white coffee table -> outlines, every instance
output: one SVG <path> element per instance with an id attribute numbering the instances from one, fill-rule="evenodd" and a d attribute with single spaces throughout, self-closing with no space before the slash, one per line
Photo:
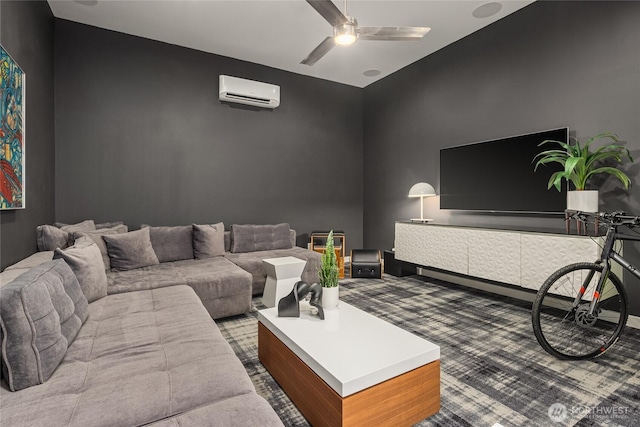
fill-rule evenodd
<path id="1" fill-rule="evenodd" d="M 295 283 L 301 280 L 301 276 L 307 261 L 294 257 L 288 256 L 286 257 L 263 259 L 263 265 L 267 273 L 266 281 L 262 299 L 263 304 L 268 307 L 275 307 L 280 299 L 291 292 Z"/>
<path id="2" fill-rule="evenodd" d="M 313 426 L 364 425 L 369 426 L 376 425 L 410 426 L 438 412 L 440 405 L 440 348 L 434 344 L 341 301 L 337 310 L 326 310 L 324 321 L 310 314 L 308 303 L 301 304 L 301 318 L 277 317 L 277 308 L 260 310 L 258 314 L 259 359 Z"/>

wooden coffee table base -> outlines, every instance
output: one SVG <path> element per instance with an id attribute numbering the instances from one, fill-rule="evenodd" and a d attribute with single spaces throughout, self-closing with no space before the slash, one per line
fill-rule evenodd
<path id="1" fill-rule="evenodd" d="M 438 360 L 343 398 L 329 386 L 267 328 L 259 321 L 258 326 L 258 341 L 259 359 L 301 412 L 314 427 L 329 426 L 410 426 L 438 412 L 440 408 L 440 364 Z"/>

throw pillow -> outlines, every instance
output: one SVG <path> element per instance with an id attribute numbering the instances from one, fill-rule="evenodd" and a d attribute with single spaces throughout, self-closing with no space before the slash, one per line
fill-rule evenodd
<path id="1" fill-rule="evenodd" d="M 93 220 L 86 220 L 76 224 L 60 226 L 60 230 L 65 231 L 69 233 L 80 231 L 86 231 L 95 230 L 96 228 L 95 224 Z"/>
<path id="2" fill-rule="evenodd" d="M 116 226 L 123 225 L 124 225 L 124 221 L 115 221 L 113 222 L 108 222 L 95 224 L 95 229 L 111 228 Z M 69 224 L 58 222 L 54 222 L 53 226 L 60 228 L 64 226 L 68 226 Z"/>
<path id="3" fill-rule="evenodd" d="M 128 232 L 128 227 L 122 224 L 109 228 L 96 229 L 92 231 L 74 232 L 72 236 L 76 244 L 78 239 L 85 238 L 92 240 L 97 246 L 101 252 L 104 265 L 106 270 L 111 269 L 110 260 L 105 242 L 102 238 L 102 235 L 106 235 L 119 234 Z"/>
<path id="4" fill-rule="evenodd" d="M 176 226 L 148 227 L 151 243 L 160 263 L 189 259 L 194 259 L 193 244 L 193 227 L 189 225 L 187 226 Z"/>
<path id="5" fill-rule="evenodd" d="M 225 251 L 224 230 L 224 224 L 220 222 L 216 224 L 206 225 L 201 225 L 193 224 L 193 251 L 196 259 L 204 259 L 224 255 Z"/>
<path id="6" fill-rule="evenodd" d="M 114 228 L 118 226 L 126 226 L 123 221 L 114 221 L 112 222 L 108 222 L 95 224 L 96 230 L 111 228 Z"/>
<path id="7" fill-rule="evenodd" d="M 225 251 L 227 252 L 231 252 L 231 231 L 225 231 L 224 234 L 224 239 Z"/>
<path id="8" fill-rule="evenodd" d="M 68 265 L 62 260 L 53 260 L 31 269 L 18 277 L 14 281 L 0 289 L 0 313 L 2 361 L 3 376 L 6 380 L 10 390 L 15 391 L 43 383 L 48 380 L 64 357 L 68 347 L 73 341 L 88 316 L 88 304 L 75 275 Z"/>
<path id="9" fill-rule="evenodd" d="M 99 299 L 107 295 L 107 277 L 105 272 L 105 268 L 100 251 L 96 244 L 91 241 L 80 241 L 73 246 L 64 250 L 56 249 L 54 253 L 54 259 L 63 259 L 75 274 L 82 290 L 89 303 Z"/>
<path id="10" fill-rule="evenodd" d="M 126 233 L 110 235 L 101 235 L 106 244 L 112 270 L 128 270 L 158 264 L 160 263 L 153 249 L 150 238 L 149 228 L 144 228 L 139 230 Z"/>
<path id="11" fill-rule="evenodd" d="M 286 223 L 272 225 L 240 225 L 234 224 L 231 228 L 231 252 L 238 253 L 280 249 L 288 249 L 292 247 L 290 236 L 290 226 Z"/>
<path id="12" fill-rule="evenodd" d="M 69 246 L 69 233 L 51 225 L 41 225 L 36 228 L 37 236 L 37 245 L 38 251 L 52 251 L 58 248 L 65 248 Z"/>

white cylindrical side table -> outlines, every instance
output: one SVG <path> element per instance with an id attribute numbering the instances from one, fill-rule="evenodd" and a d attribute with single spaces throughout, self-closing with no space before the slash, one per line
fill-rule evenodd
<path id="1" fill-rule="evenodd" d="M 301 280 L 301 276 L 307 261 L 294 257 L 289 256 L 287 257 L 263 259 L 263 265 L 267 273 L 266 281 L 262 299 L 262 303 L 267 307 L 275 307 L 281 298 L 289 294 L 292 290 L 295 283 Z"/>

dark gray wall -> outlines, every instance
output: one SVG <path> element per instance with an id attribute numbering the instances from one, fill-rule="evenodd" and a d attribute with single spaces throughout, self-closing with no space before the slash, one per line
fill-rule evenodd
<path id="1" fill-rule="evenodd" d="M 409 188 L 416 182 L 427 181 L 439 191 L 439 148 L 565 126 L 582 138 L 606 131 L 616 132 L 636 157 L 640 156 L 640 2 L 538 1 L 511 15 L 364 89 L 364 243 L 366 247 L 389 248 L 393 246 L 394 221 L 416 217 L 419 212 L 418 200 L 406 198 Z M 472 214 L 467 212 L 439 211 L 438 197 L 425 200 L 425 216 L 442 223 L 497 227 L 532 228 L 544 231 L 563 231 L 562 218 L 525 215 Z M 630 167 L 624 166 L 635 184 L 629 193 L 622 191 L 619 184 L 610 179 L 601 186 L 601 210 L 622 209 L 640 214 L 640 162 Z M 640 266 L 639 244 L 625 245 L 625 253 Z M 640 286 L 629 287 L 636 314 L 640 312 Z M 628 283 L 639 284 L 637 280 L 628 277 Z"/>
<path id="2" fill-rule="evenodd" d="M 1 0 L 0 5 L 0 42 L 26 73 L 26 97 L 25 168 L 26 175 L 25 192 L 25 209 L 0 212 L 0 270 L 36 251 L 36 225 L 50 223 L 54 220 L 54 122 L 53 99 L 54 90 L 53 73 L 53 53 L 54 19 L 47 1 L 9 1 Z"/>
<path id="3" fill-rule="evenodd" d="M 101 221 L 122 220 L 135 229 L 141 224 L 168 225 L 224 221 L 227 227 L 233 223 L 265 223 L 288 222 L 301 234 L 317 229 L 341 229 L 346 232 L 348 247 L 362 246 L 362 89 L 290 73 L 263 66 L 56 19 L 55 79 L 56 83 L 56 217 L 58 221 L 73 222 L 89 218 Z M 221 103 L 218 99 L 218 77 L 221 73 L 276 84 L 281 86 L 281 106 L 274 110 L 247 108 Z"/>

